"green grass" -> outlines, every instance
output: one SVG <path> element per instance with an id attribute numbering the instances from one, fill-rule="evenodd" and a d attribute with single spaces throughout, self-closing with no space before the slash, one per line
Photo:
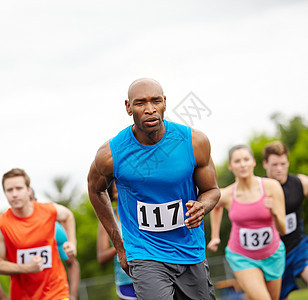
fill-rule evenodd
<path id="1" fill-rule="evenodd" d="M 306 287 L 305 289 L 301 289 L 296 291 L 294 291 L 291 293 L 289 295 L 288 299 L 291 300 L 307 300 L 308 298 L 308 290 Z"/>

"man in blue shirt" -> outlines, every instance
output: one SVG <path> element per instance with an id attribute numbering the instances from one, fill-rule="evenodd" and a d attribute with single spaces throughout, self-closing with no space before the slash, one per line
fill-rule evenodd
<path id="1" fill-rule="evenodd" d="M 210 279 L 208 265 L 205 256 L 205 240 L 203 224 L 203 217 L 211 211 L 218 201 L 220 194 L 217 183 L 215 166 L 211 158 L 210 142 L 203 133 L 185 126 L 164 120 L 164 112 L 166 108 L 166 98 L 160 84 L 153 79 L 143 78 L 134 81 L 130 86 L 125 104 L 128 115 L 133 116 L 134 124 L 121 131 L 118 135 L 103 145 L 98 151 L 88 176 L 88 188 L 90 199 L 98 217 L 108 233 L 117 251 L 121 266 L 132 277 L 137 298 L 147 300 L 162 299 L 166 300 L 177 299 L 215 299 L 214 289 Z M 115 179 L 119 197 L 118 201 L 123 240 L 116 222 L 106 190 L 113 179 Z"/>

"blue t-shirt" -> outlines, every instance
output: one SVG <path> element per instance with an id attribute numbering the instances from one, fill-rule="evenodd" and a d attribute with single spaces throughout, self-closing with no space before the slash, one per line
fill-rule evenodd
<path id="1" fill-rule="evenodd" d="M 146 146 L 139 143 L 132 132 L 132 125 L 126 128 L 109 141 L 113 159 L 113 174 L 115 178 L 118 192 L 118 206 L 124 244 L 128 261 L 136 259 L 149 259 L 164 262 L 180 264 L 194 264 L 203 261 L 205 257 L 205 239 L 203 222 L 198 228 L 188 229 L 184 224 L 186 209 L 185 204 L 190 200 L 197 200 L 196 186 L 194 182 L 193 176 L 196 165 L 192 144 L 191 128 L 164 120 L 165 132 L 163 137 L 156 145 Z"/>

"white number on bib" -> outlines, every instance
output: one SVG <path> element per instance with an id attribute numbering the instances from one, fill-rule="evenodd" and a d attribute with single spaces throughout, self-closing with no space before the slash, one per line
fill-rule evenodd
<path id="1" fill-rule="evenodd" d="M 47 246 L 40 247 L 28 249 L 18 249 L 17 252 L 17 264 L 26 264 L 30 262 L 33 257 L 34 256 L 38 256 L 42 257 L 43 261 L 43 268 L 51 268 L 52 266 L 52 257 L 51 253 L 52 253 L 50 244 Z"/>
<path id="2" fill-rule="evenodd" d="M 263 227 L 265 228 L 254 229 L 240 228 L 240 242 L 242 247 L 249 250 L 258 250 L 263 248 L 267 246 L 272 241 L 273 237 L 273 233 L 271 227 Z"/>
<path id="3" fill-rule="evenodd" d="M 183 211 L 182 200 L 178 200 L 170 202 L 161 204 L 149 204 L 142 202 L 137 201 L 137 209 L 139 229 L 150 231 L 156 231 L 160 232 L 164 231 L 168 231 L 184 226 L 184 216 Z"/>
<path id="4" fill-rule="evenodd" d="M 292 213 L 291 213 L 287 215 L 286 215 L 285 219 L 286 225 L 286 233 L 284 234 L 289 234 L 296 230 L 297 226 L 297 224 L 296 213 L 294 212 Z"/>

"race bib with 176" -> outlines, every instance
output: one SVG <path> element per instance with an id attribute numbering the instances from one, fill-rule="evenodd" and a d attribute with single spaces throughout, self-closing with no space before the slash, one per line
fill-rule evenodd
<path id="1" fill-rule="evenodd" d="M 43 268 L 51 268 L 52 266 L 52 253 L 51 246 L 49 245 L 47 246 L 39 247 L 35 248 L 23 249 L 17 249 L 17 264 L 25 264 L 30 263 L 30 262 L 33 257 L 34 256 L 38 256 L 42 257 L 43 261 Z"/>

